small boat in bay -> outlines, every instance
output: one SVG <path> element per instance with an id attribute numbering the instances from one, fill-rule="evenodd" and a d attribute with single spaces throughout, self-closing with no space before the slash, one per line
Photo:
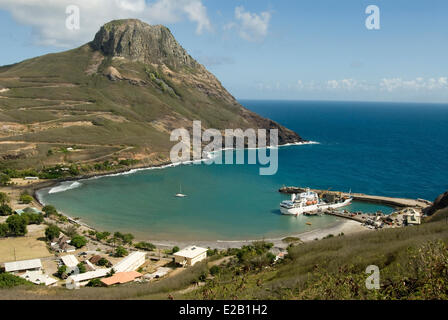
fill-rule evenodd
<path id="1" fill-rule="evenodd" d="M 182 187 L 180 184 L 180 191 L 179 193 L 175 195 L 175 197 L 180 198 L 185 198 L 188 196 L 182 193 Z"/>

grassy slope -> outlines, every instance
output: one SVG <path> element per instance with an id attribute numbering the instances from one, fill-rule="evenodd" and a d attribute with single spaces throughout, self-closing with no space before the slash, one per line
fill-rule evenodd
<path id="1" fill-rule="evenodd" d="M 337 237 L 292 247 L 288 259 L 274 267 L 244 268 L 244 264 L 233 262 L 221 268 L 221 273 L 200 289 L 182 294 L 180 290 L 191 286 L 206 269 L 203 263 L 172 278 L 149 285 L 133 285 L 111 288 L 84 288 L 80 290 L 72 291 L 61 289 L 30 289 L 17 288 L 6 291 L 0 291 L 0 296 L 5 298 L 74 299 L 166 299 L 170 293 L 177 299 L 187 298 L 192 299 L 348 299 L 447 298 L 448 290 L 447 278 L 448 266 L 446 247 L 448 243 L 448 225 L 446 221 L 448 210 L 434 216 L 431 221 L 420 226 L 371 232 L 348 236 Z M 376 265 L 380 268 L 382 289 L 378 291 L 369 291 L 365 289 L 365 268 L 370 265 Z M 445 244 L 442 252 L 435 247 L 428 247 L 426 243 L 442 240 Z M 429 287 L 423 290 L 423 283 Z M 438 284 L 439 290 L 433 290 Z M 432 274 L 434 278 L 427 278 Z"/>
<path id="2" fill-rule="evenodd" d="M 156 153 L 166 157 L 173 143 L 169 141 L 169 132 L 176 126 L 187 126 L 193 120 L 202 120 L 204 127 L 211 127 L 219 129 L 257 127 L 256 122 L 242 117 L 240 107 L 205 93 L 195 86 L 201 79 L 190 82 L 175 81 L 163 71 L 150 65 L 105 57 L 100 64 L 96 73 L 89 75 L 85 73 L 98 57 L 88 44 L 79 48 L 65 52 L 47 55 L 27 60 L 15 65 L 0 68 L 0 87 L 11 89 L 1 94 L 4 98 L 0 98 L 0 122 L 21 126 L 13 133 L 0 133 L 0 141 L 24 141 L 41 145 L 48 143 L 65 145 L 80 144 L 90 145 L 96 152 L 92 153 L 91 161 L 106 147 L 120 147 L 127 150 L 123 157 L 133 158 L 137 153 L 151 159 L 150 155 Z M 49 147 L 23 153 L 19 149 L 17 157 L 10 157 L 3 161 L 4 165 L 16 168 L 25 168 L 32 163 L 39 166 L 53 163 L 55 159 L 48 159 L 47 154 Z M 102 73 L 110 66 L 114 66 L 125 78 L 140 80 L 144 83 L 134 84 L 127 80 L 111 81 Z M 62 127 L 63 123 L 86 121 L 95 125 L 85 126 L 81 125 Z M 0 144 L 0 158 L 9 154 L 4 144 Z M 194 75 L 194 70 L 182 70 L 181 75 Z M 159 77 L 155 82 L 150 73 L 156 73 Z M 162 128 L 154 125 L 155 121 L 162 122 Z M 163 80 L 165 85 L 160 86 L 157 81 Z"/>

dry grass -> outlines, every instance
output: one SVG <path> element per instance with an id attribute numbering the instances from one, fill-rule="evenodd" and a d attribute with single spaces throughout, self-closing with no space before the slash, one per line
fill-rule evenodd
<path id="1" fill-rule="evenodd" d="M 52 256 L 48 250 L 44 241 L 38 240 L 38 238 L 44 237 L 43 225 L 41 226 L 29 226 L 27 228 L 32 230 L 32 227 L 39 227 L 39 229 L 35 231 L 31 231 L 28 235 L 24 237 L 12 238 L 0 239 L 0 262 L 7 262 L 17 260 L 23 260 L 39 258 L 48 257 Z"/>

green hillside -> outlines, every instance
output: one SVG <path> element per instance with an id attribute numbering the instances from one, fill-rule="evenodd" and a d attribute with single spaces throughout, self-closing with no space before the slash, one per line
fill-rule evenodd
<path id="1" fill-rule="evenodd" d="M 193 120 L 201 120 L 204 128 L 279 128 L 281 143 L 302 141 L 297 134 L 244 108 L 230 95 L 216 78 L 190 56 L 176 41 L 169 30 L 162 26 L 150 26 L 137 20 L 122 20 L 109 23 L 102 27 L 92 42 L 70 51 L 42 56 L 0 68 L 0 160 L 3 167 L 16 168 L 39 168 L 64 163 L 91 163 L 124 159 L 134 159 L 147 164 L 157 164 L 166 161 L 172 144 L 169 140 L 169 134 L 173 129 L 182 127 L 191 128 Z M 74 148 L 72 152 L 64 152 L 67 147 Z"/>

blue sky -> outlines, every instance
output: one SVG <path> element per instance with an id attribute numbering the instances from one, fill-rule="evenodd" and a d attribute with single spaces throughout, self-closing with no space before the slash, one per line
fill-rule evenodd
<path id="1" fill-rule="evenodd" d="M 182 45 L 221 80 L 225 87 L 237 98 L 319 100 L 356 100 L 381 101 L 448 102 L 448 1 L 360 0 L 246 0 L 101 0 L 0 0 L 0 36 L 2 43 L 0 54 L 0 65 L 9 64 L 39 55 L 75 47 L 91 40 L 101 24 L 116 18 L 136 17 L 150 23 L 167 25 Z M 80 30 L 65 29 L 65 7 L 75 3 L 80 9 Z M 368 16 L 365 12 L 367 5 L 377 5 L 380 10 L 380 30 L 368 30 L 364 23 Z"/>

